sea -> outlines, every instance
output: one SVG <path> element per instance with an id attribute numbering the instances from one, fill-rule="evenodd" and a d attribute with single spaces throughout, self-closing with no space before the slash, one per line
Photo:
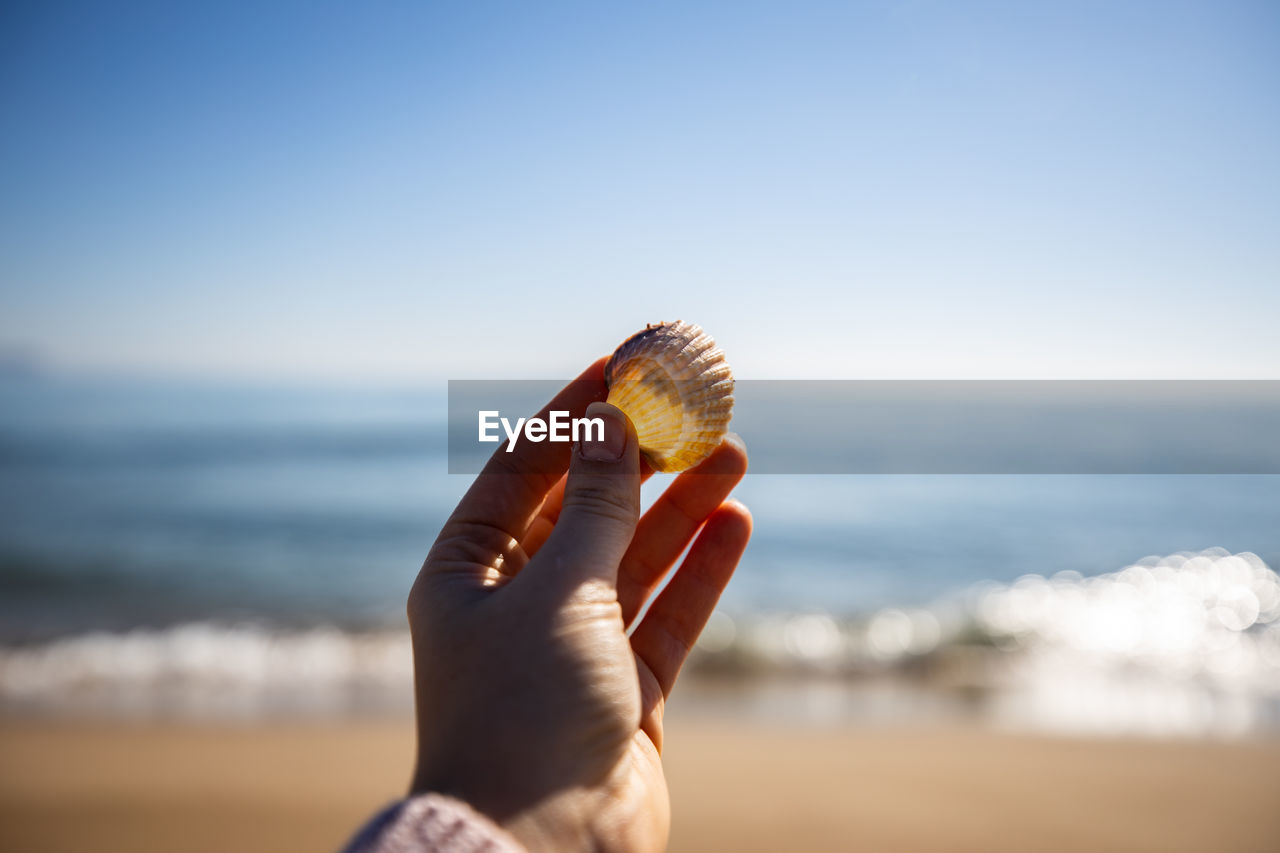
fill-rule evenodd
<path id="1" fill-rule="evenodd" d="M 449 473 L 446 383 L 396 389 L 242 384 L 146 379 L 21 376 L 0 379 L 0 711 L 8 714 L 226 718 L 403 713 L 411 704 L 405 596 L 433 539 L 472 477 Z M 753 540 L 689 664 L 687 713 L 742 713 L 811 724 L 957 717 L 1031 730 L 1166 736 L 1275 736 L 1280 728 L 1280 474 L 812 474 L 760 473 L 748 475 L 736 492 L 756 518 Z M 671 477 L 659 475 L 644 488 L 650 502 Z"/>

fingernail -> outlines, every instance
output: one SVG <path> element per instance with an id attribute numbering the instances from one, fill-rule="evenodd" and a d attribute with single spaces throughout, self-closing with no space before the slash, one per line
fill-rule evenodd
<path id="1" fill-rule="evenodd" d="M 627 439 L 627 426 L 625 418 L 619 410 L 608 404 L 596 402 L 589 405 L 586 410 L 586 417 L 590 419 L 601 419 L 604 423 L 603 441 L 594 440 L 599 436 L 599 427 L 588 426 L 586 433 L 579 445 L 579 453 L 584 460 L 599 462 L 610 462 L 619 460 L 625 450 Z"/>

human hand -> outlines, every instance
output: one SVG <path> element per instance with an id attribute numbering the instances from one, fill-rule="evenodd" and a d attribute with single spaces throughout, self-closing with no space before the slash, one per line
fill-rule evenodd
<path id="1" fill-rule="evenodd" d="M 752 530 L 749 512 L 726 497 L 746 471 L 747 455 L 739 440 L 729 438 L 703 463 L 679 477 L 640 519 L 640 483 L 649 473 L 640 458 L 634 429 L 621 411 L 604 403 L 603 358 L 568 385 L 539 415 L 558 409 L 605 419 L 605 441 L 580 444 L 520 442 L 511 454 L 501 445 L 446 523 L 415 581 L 407 606 L 415 659 L 418 753 L 412 793 L 432 791 L 456 796 L 492 818 L 532 850 L 661 850 L 669 837 L 670 808 L 661 762 L 663 706 L 682 665 L 733 572 Z M 641 609 L 694 535 L 698 535 L 683 563 L 628 637 Z"/>

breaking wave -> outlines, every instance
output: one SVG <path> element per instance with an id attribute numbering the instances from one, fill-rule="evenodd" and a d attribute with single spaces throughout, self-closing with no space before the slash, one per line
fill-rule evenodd
<path id="1" fill-rule="evenodd" d="M 841 616 L 826 612 L 716 612 L 702 636 L 688 666 L 690 680 L 737 684 L 740 697 L 761 683 L 821 684 L 852 693 L 888 683 L 917 694 L 966 696 L 982 717 L 1001 724 L 1049 730 L 1173 735 L 1238 734 L 1280 731 L 1280 577 L 1257 555 L 1216 549 L 1145 558 L 1117 571 L 1087 578 L 1073 572 L 1024 576 L 1009 584 L 985 582 L 931 605 Z M 402 713 L 412 707 L 412 659 L 406 630 L 354 631 L 322 626 L 304 630 L 202 622 L 121 633 L 87 633 L 37 644 L 0 648 L 0 707 L 19 712 L 221 717 L 275 715 Z M 857 702 L 837 706 L 857 717 Z"/>

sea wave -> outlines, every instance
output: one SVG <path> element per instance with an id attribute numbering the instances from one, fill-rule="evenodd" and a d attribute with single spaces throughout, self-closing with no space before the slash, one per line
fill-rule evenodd
<path id="1" fill-rule="evenodd" d="M 51 713 L 213 717 L 342 713 L 410 708 L 413 670 L 407 630 L 353 633 L 327 627 L 298 631 L 280 631 L 261 626 L 191 623 L 160 630 L 139 630 L 122 633 L 93 632 L 32 646 L 0 649 L 0 704 L 11 710 Z"/>
<path id="2" fill-rule="evenodd" d="M 1225 683 L 1280 688 L 1280 576 L 1255 554 L 1213 549 L 1143 559 L 1116 572 L 1089 577 L 1067 570 L 1048 577 L 1028 573 L 1010 584 L 981 582 L 962 595 L 922 608 L 889 608 L 844 620 L 824 612 L 759 615 L 738 620 L 727 614 L 716 613 L 699 644 L 704 668 L 787 669 L 856 673 L 901 666 L 961 646 L 983 647 L 1028 658 L 1070 657 L 1091 668 L 1150 669 Z"/>
<path id="3" fill-rule="evenodd" d="M 1214 549 L 1142 559 L 1115 572 L 1089 577 L 1063 571 L 1050 577 L 1028 574 L 1010 584 L 982 583 L 930 606 L 886 609 L 845 618 L 821 611 L 774 613 L 717 611 L 702 634 L 688 666 L 691 678 L 743 685 L 786 682 L 855 691 L 890 681 L 909 692 L 970 696 L 994 722 L 1059 731 L 1173 734 L 1238 734 L 1280 731 L 1280 576 L 1255 554 Z M 412 706 L 412 658 L 406 630 L 352 631 L 328 627 L 284 630 L 261 625 L 190 623 L 157 630 L 84 634 L 32 645 L 0 648 L 0 708 L 43 713 L 238 716 L 403 712 Z"/>
<path id="4" fill-rule="evenodd" d="M 1214 549 L 1148 557 L 1115 572 L 1089 577 L 1065 570 L 1049 577 L 1029 573 L 1010 584 L 980 583 L 961 595 L 924 608 L 891 608 L 845 620 L 823 612 L 760 615 L 744 618 L 717 613 L 704 631 L 696 664 L 703 672 L 793 678 L 798 674 L 818 675 L 856 685 L 893 683 L 900 695 L 904 685 L 967 697 L 982 719 L 1019 728 L 1093 734 L 1237 735 L 1280 732 L 1280 577 L 1257 554 Z M 841 700 L 835 708 L 858 709 L 860 703 Z"/>

